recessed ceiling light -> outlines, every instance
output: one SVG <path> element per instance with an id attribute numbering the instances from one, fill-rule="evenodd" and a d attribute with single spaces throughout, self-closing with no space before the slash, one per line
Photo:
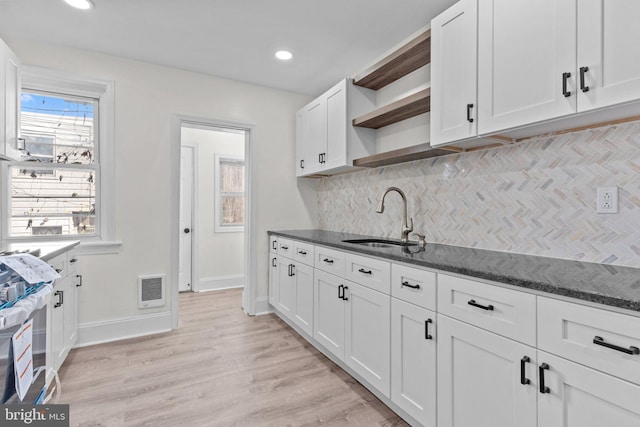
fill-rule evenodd
<path id="1" fill-rule="evenodd" d="M 284 50 L 280 50 L 275 53 L 276 58 L 277 58 L 284 61 L 290 60 L 292 57 L 293 56 L 291 52 Z"/>
<path id="2" fill-rule="evenodd" d="M 64 0 L 66 3 L 73 7 L 84 10 L 90 9 L 94 7 L 93 1 L 89 0 Z"/>

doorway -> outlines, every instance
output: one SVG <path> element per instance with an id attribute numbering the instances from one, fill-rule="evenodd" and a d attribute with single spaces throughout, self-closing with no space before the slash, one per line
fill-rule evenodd
<path id="1" fill-rule="evenodd" d="M 247 314 L 253 314 L 252 295 L 255 291 L 251 279 L 252 270 L 250 257 L 252 252 L 250 234 L 252 217 L 250 172 L 253 126 L 183 117 L 176 117 L 174 135 L 176 142 L 173 152 L 180 157 L 174 163 L 178 194 L 174 198 L 177 204 L 174 237 L 174 274 L 172 315 L 173 325 L 177 327 L 177 302 L 178 292 L 190 291 L 195 292 L 244 287 L 242 305 Z"/>

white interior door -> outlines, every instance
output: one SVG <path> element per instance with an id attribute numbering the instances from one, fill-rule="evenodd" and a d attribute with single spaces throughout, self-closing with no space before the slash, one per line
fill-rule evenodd
<path id="1" fill-rule="evenodd" d="M 194 173 L 193 167 L 194 157 L 194 148 L 189 146 L 181 146 L 180 193 L 180 228 L 179 251 L 179 291 L 192 291 L 192 239 L 193 195 Z"/>

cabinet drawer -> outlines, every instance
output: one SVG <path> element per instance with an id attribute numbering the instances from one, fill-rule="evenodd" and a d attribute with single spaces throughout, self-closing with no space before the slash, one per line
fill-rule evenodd
<path id="1" fill-rule="evenodd" d="M 289 258 L 293 258 L 293 242 L 292 240 L 279 237 L 277 241 L 277 245 L 278 249 L 277 251 L 278 255 L 284 256 Z"/>
<path id="2" fill-rule="evenodd" d="M 391 295 L 407 302 L 435 311 L 436 307 L 436 273 L 398 264 L 391 264 Z"/>
<path id="3" fill-rule="evenodd" d="M 314 255 L 314 264 L 315 268 L 331 273 L 344 279 L 345 269 L 345 253 L 343 252 L 319 246 L 315 246 Z"/>
<path id="4" fill-rule="evenodd" d="M 310 266 L 314 266 L 314 245 L 309 243 L 294 241 L 293 244 L 293 259 L 299 262 Z"/>
<path id="5" fill-rule="evenodd" d="M 390 286 L 390 262 L 370 258 L 349 253 L 346 253 L 346 278 L 352 281 L 363 285 L 388 295 L 391 293 Z"/>
<path id="6" fill-rule="evenodd" d="M 272 253 L 277 253 L 278 251 L 278 236 L 272 235 L 270 235 L 269 238 L 269 251 Z"/>
<path id="7" fill-rule="evenodd" d="M 546 351 L 635 383 L 640 385 L 640 334 L 640 318 L 632 316 L 544 297 L 538 297 L 538 348 Z"/>
<path id="8" fill-rule="evenodd" d="M 438 275 L 438 311 L 441 313 L 529 345 L 535 346 L 536 340 L 536 295 L 529 294 L 443 274 Z"/>

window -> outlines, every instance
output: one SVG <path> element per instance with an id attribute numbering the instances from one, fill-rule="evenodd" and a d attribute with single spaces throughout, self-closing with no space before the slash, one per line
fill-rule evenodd
<path id="1" fill-rule="evenodd" d="M 3 208 L 2 237 L 13 240 L 28 240 L 72 237 L 88 241 L 113 241 L 113 149 L 112 132 L 113 84 L 73 77 L 44 69 L 25 67 L 22 76 L 21 110 L 20 115 L 21 161 L 7 162 L 2 171 L 7 184 L 2 191 Z M 110 252 L 106 247 L 93 253 Z"/>
<path id="2" fill-rule="evenodd" d="M 232 156 L 221 156 L 215 155 L 216 169 L 216 217 L 215 232 L 238 232 L 244 230 L 245 214 L 245 163 L 243 158 Z"/>

